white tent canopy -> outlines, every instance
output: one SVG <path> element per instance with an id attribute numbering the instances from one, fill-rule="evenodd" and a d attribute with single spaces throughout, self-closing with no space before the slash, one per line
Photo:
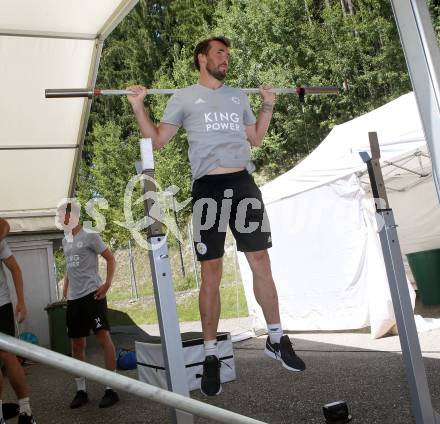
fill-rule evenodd
<path id="1" fill-rule="evenodd" d="M 0 216 L 7 218 L 15 232 L 55 230 L 54 215 L 55 208 L 61 199 L 72 196 L 91 103 L 88 99 L 63 99 L 49 100 L 44 98 L 44 89 L 49 88 L 62 88 L 94 86 L 103 42 L 113 29 L 134 6 L 138 0 L 107 0 L 97 1 L 77 0 L 73 2 L 68 0 L 3 0 L 0 10 L 0 71 L 2 86 L 0 111 Z"/>
<path id="2" fill-rule="evenodd" d="M 53 253 L 54 243 L 63 234 L 56 228 L 54 219 L 56 207 L 63 198 L 72 197 L 91 104 L 89 99 L 45 99 L 44 92 L 48 88 L 94 87 L 103 42 L 113 29 L 136 4 L 138 0 L 102 0 L 98 1 L 76 0 L 2 0 L 0 7 L 0 78 L 2 85 L 0 99 L 0 217 L 7 218 L 13 233 L 8 238 L 8 242 L 21 268 L 25 285 L 25 295 L 29 313 L 28 318 L 21 326 L 20 331 L 30 331 L 36 335 L 42 345 L 49 345 L 49 329 L 47 315 L 44 309 L 48 304 L 57 300 Z M 7 273 L 11 287 L 12 277 Z"/>
<path id="3" fill-rule="evenodd" d="M 383 169 L 390 205 L 394 210 L 403 254 L 440 247 L 440 210 L 432 179 L 430 162 L 414 95 L 410 93 L 367 114 L 335 127 L 317 148 L 297 166 L 262 187 L 263 196 L 271 224 L 274 247 L 269 251 L 280 303 L 282 324 L 288 330 L 335 330 L 361 328 L 370 325 L 373 337 L 384 335 L 394 324 L 394 314 L 380 245 L 377 232 L 374 206 L 367 194 L 369 183 L 366 167 L 358 153 L 362 151 L 370 151 L 368 133 L 374 131 L 378 133 Z M 250 314 L 254 316 L 256 328 L 264 326 L 264 318 L 252 292 L 252 277 L 245 260 L 241 255 L 240 263 Z"/>

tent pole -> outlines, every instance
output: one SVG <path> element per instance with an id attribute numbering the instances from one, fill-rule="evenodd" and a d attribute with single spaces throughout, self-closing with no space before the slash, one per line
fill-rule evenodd
<path id="1" fill-rule="evenodd" d="M 365 151 L 360 154 L 367 166 L 377 213 L 376 218 L 380 229 L 379 234 L 394 309 L 406 372 L 409 385 L 413 414 L 417 424 L 440 424 L 439 415 L 433 408 L 417 331 L 401 253 L 393 212 L 389 205 L 380 165 L 380 151 L 376 132 L 369 133 L 371 156 Z"/>
<path id="2" fill-rule="evenodd" d="M 426 0 L 391 0 L 392 5 L 404 52 L 422 123 L 432 163 L 433 177 L 439 199 L 440 201 L 440 51 L 434 31 Z"/>

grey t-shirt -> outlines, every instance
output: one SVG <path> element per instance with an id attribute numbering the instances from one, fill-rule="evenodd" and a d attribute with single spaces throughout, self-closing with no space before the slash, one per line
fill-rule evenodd
<path id="1" fill-rule="evenodd" d="M 250 159 L 250 145 L 246 137 L 245 126 L 256 124 L 256 119 L 251 109 L 247 96 L 242 90 L 224 85 L 216 90 L 198 84 L 177 91 L 169 100 L 161 122 L 175 125 L 186 129 L 188 137 L 189 147 L 188 155 L 191 166 L 193 180 L 200 178 L 216 167 L 245 167 L 249 172 L 253 171 L 253 165 Z"/>
<path id="2" fill-rule="evenodd" d="M 62 242 L 66 263 L 67 274 L 69 282 L 67 298 L 71 300 L 77 299 L 85 296 L 96 290 L 101 284 L 101 279 L 98 272 L 98 255 L 102 253 L 107 248 L 98 233 L 86 231 L 82 228 L 69 242 L 65 237 Z"/>
<path id="3" fill-rule="evenodd" d="M 3 261 L 3 260 L 8 258 L 13 255 L 6 241 L 2 240 L 0 243 L 0 307 L 11 302 L 10 294 L 7 282 Z"/>

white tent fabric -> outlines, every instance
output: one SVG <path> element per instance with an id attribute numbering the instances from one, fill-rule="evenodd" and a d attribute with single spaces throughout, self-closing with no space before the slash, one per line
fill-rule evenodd
<path id="1" fill-rule="evenodd" d="M 70 33 L 79 36 L 89 35 L 95 39 L 109 17 L 126 2 L 119 0 L 102 0 L 94 2 L 87 0 L 75 0 L 74 2 L 67 0 L 41 0 L 37 2 L 30 0 L 2 0 L 2 12 L 0 15 L 0 27 L 3 32 L 8 30 L 15 33 L 17 30 L 30 32 L 34 34 L 37 32 L 44 34 L 63 34 Z"/>
<path id="2" fill-rule="evenodd" d="M 103 0 L 98 2 L 61 0 L 3 0 L 0 9 L 0 78 L 2 82 L 2 93 L 0 100 L 0 216 L 7 218 L 14 232 L 23 231 L 50 231 L 56 229 L 54 221 L 55 208 L 61 199 L 72 195 L 91 101 L 85 99 L 45 99 L 44 90 L 48 88 L 62 88 L 94 86 L 102 46 L 106 37 L 117 24 L 136 4 L 138 0 Z"/>
<path id="3" fill-rule="evenodd" d="M 440 211 L 432 180 L 430 163 L 414 95 L 410 93 L 367 114 L 335 127 L 317 148 L 297 166 L 262 187 L 262 192 L 271 224 L 274 247 L 269 250 L 275 282 L 277 286 L 283 327 L 290 330 L 338 330 L 371 327 L 372 337 L 380 337 L 392 328 L 395 322 L 391 299 L 380 244 L 377 233 L 374 205 L 366 193 L 368 178 L 365 174 L 366 167 L 359 155 L 360 151 L 370 151 L 368 132 L 376 131 L 378 135 L 384 172 L 390 203 L 395 215 L 403 253 L 440 247 Z M 265 328 L 263 313 L 255 300 L 252 290 L 252 278 L 244 256 L 240 254 L 239 261 L 250 314 L 254 317 L 254 328 Z"/>

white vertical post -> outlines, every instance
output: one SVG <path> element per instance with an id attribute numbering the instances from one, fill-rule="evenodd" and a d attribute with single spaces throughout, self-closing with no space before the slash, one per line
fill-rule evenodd
<path id="1" fill-rule="evenodd" d="M 154 159 L 151 139 L 141 139 L 140 143 L 142 171 L 149 179 L 144 180 L 144 194 L 147 195 L 144 201 L 146 215 L 153 221 L 147 229 L 150 248 L 149 255 L 157 313 L 161 337 L 161 341 L 164 363 L 166 369 L 168 389 L 176 393 L 189 397 L 189 392 L 181 338 L 169 256 L 166 236 L 161 223 L 151 213 L 157 199 L 149 197 L 157 192 L 154 183 Z M 193 416 L 186 412 L 175 409 L 172 418 L 173 423 L 180 424 L 193 424 Z"/>
<path id="2" fill-rule="evenodd" d="M 440 87 L 440 53 L 428 8 L 425 0 L 391 0 L 410 76 L 414 90 L 432 162 L 433 176 L 439 199 L 440 199 Z"/>

